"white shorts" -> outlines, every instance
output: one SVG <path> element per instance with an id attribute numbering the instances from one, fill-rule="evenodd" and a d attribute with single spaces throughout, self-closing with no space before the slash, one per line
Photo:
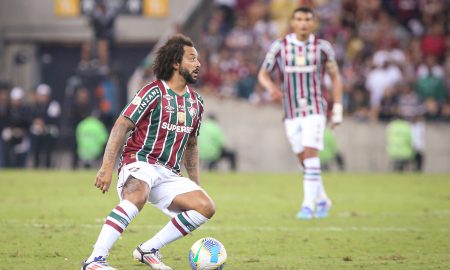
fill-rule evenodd
<path id="1" fill-rule="evenodd" d="M 291 145 L 293 152 L 297 154 L 303 152 L 305 147 L 309 147 L 321 150 L 323 149 L 323 141 L 324 131 L 326 124 L 326 117 L 323 115 L 311 115 L 304 117 L 299 117 L 291 119 L 285 119 L 284 121 L 286 133 L 288 139 Z"/>
<path id="2" fill-rule="evenodd" d="M 173 211 L 168 209 L 173 200 L 177 195 L 197 190 L 203 190 L 202 188 L 188 178 L 180 176 L 168 169 L 160 165 L 150 164 L 146 162 L 139 161 L 123 166 L 118 176 L 117 191 L 120 198 L 123 201 L 122 192 L 123 186 L 130 175 L 137 179 L 144 181 L 150 186 L 150 193 L 147 201 L 168 215 L 172 217 L 180 213 L 180 212 Z"/>

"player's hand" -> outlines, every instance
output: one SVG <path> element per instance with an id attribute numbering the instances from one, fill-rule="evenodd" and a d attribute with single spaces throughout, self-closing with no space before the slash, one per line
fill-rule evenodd
<path id="1" fill-rule="evenodd" d="M 277 102 L 282 100 L 283 95 L 282 91 L 278 88 L 273 88 L 269 90 L 270 96 L 271 94 L 272 101 L 276 101 Z"/>
<path id="2" fill-rule="evenodd" d="M 101 167 L 96 176 L 95 186 L 101 190 L 103 194 L 104 193 L 107 192 L 110 186 L 112 179 L 112 170 L 104 169 L 106 168 Z"/>
<path id="3" fill-rule="evenodd" d="M 338 125 L 342 123 L 343 119 L 343 107 L 341 103 L 334 103 L 333 106 L 332 110 L 331 123 L 331 128 L 333 128 Z"/>

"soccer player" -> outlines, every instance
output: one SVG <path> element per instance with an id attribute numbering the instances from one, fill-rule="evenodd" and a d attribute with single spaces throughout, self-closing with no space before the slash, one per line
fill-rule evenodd
<path id="1" fill-rule="evenodd" d="M 321 218 L 326 217 L 331 206 L 331 202 L 325 191 L 321 176 L 320 160 L 317 152 L 323 148 L 323 137 L 326 124 L 327 105 L 326 98 L 326 93 L 323 88 L 324 72 L 326 68 L 332 80 L 332 97 L 334 102 L 331 121 L 333 126 L 342 122 L 343 115 L 342 98 L 342 83 L 332 47 L 329 42 L 318 38 L 312 33 L 314 25 L 314 13 L 309 7 L 299 7 L 293 11 L 290 23 L 293 32 L 274 42 L 268 52 L 258 75 L 259 82 L 268 90 L 274 100 L 282 100 L 284 109 L 284 118 L 285 130 L 292 149 L 304 169 L 303 185 L 304 189 L 304 199 L 300 210 L 297 215 L 297 219 L 310 219 L 314 217 Z M 282 83 L 281 87 L 269 76 L 276 68 L 279 72 Z"/>
<path id="2" fill-rule="evenodd" d="M 134 258 L 155 270 L 171 270 L 161 260 L 159 249 L 172 242 L 188 234 L 209 220 L 216 213 L 213 201 L 199 185 L 199 160 L 197 143 L 203 110 L 203 101 L 200 95 L 186 84 L 197 82 L 200 65 L 197 52 L 190 38 L 180 35 L 176 35 L 167 41 L 158 51 L 153 68 L 157 80 L 143 87 L 124 109 L 115 123 L 110 135 L 105 151 L 102 165 L 97 174 L 95 184 L 104 194 L 110 187 L 114 164 L 123 145 L 123 151 L 120 162 L 117 189 L 121 201 L 107 217 L 90 256 L 82 265 L 82 270 L 114 270 L 106 261 L 110 249 L 131 221 L 148 202 L 160 209 L 173 218 L 156 234 L 133 251 Z M 180 176 L 180 163 L 182 158 L 189 178 Z M 126 133 L 131 132 L 126 140 Z"/>

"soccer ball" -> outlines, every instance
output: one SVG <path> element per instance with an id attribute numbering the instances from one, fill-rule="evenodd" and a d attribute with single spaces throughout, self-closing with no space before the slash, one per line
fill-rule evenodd
<path id="1" fill-rule="evenodd" d="M 225 248 L 222 243 L 217 240 L 213 238 L 207 237 L 208 238 L 203 238 L 195 242 L 192 246 L 189 253 L 189 260 L 192 270 L 221 270 L 224 268 L 227 255 Z"/>

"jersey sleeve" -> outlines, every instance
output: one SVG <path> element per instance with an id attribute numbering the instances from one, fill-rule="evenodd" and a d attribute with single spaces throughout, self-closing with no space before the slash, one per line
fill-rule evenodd
<path id="1" fill-rule="evenodd" d="M 262 67 L 270 72 L 274 70 L 274 69 L 277 65 L 277 58 L 279 58 L 282 47 L 282 41 L 280 40 L 276 40 L 278 41 L 273 42 L 270 48 L 265 57 L 265 59 L 262 65 Z"/>
<path id="2" fill-rule="evenodd" d="M 203 115 L 204 108 L 203 105 L 203 98 L 199 95 L 197 93 L 198 107 L 198 120 L 191 134 L 193 136 L 198 136 L 200 135 L 200 131 Z"/>
<path id="3" fill-rule="evenodd" d="M 122 110 L 121 115 L 129 119 L 136 125 L 144 115 L 148 115 L 157 105 L 160 99 L 160 91 L 158 87 L 150 85 L 146 85 L 140 90 L 138 92 L 134 97 L 131 102 L 128 103 L 126 107 Z"/>
<path id="4" fill-rule="evenodd" d="M 335 53 L 333 48 L 331 44 L 327 41 L 325 40 L 321 40 L 322 50 L 326 58 L 326 62 L 332 62 L 336 61 Z"/>

